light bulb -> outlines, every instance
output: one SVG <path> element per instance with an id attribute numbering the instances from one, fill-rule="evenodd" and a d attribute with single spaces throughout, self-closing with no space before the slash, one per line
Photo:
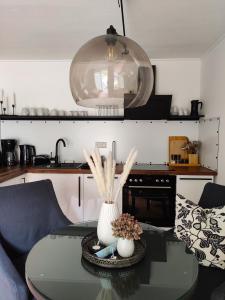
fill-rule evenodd
<path id="1" fill-rule="evenodd" d="M 107 48 L 107 60 L 110 61 L 117 59 L 116 58 L 115 49 L 114 45 L 109 45 Z"/>

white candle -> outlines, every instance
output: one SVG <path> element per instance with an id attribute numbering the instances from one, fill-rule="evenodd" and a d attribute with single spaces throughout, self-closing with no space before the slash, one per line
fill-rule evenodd
<path id="1" fill-rule="evenodd" d="M 4 98 L 4 90 L 2 88 L 1 95 L 1 99 L 3 102 Z"/>
<path id="2" fill-rule="evenodd" d="M 13 96 L 13 105 L 16 106 L 16 95 L 14 91 Z"/>
<path id="3" fill-rule="evenodd" d="M 8 104 L 9 100 L 8 96 L 6 97 L 5 98 L 5 103 L 6 113 L 8 110 Z"/>

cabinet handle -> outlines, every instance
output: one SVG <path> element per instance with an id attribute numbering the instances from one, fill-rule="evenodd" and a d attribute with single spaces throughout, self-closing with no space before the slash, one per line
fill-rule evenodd
<path id="1" fill-rule="evenodd" d="M 179 178 L 179 180 L 194 180 L 192 181 L 197 180 L 206 180 L 204 181 L 208 180 L 206 181 L 212 181 L 212 178 Z"/>
<path id="2" fill-rule="evenodd" d="M 137 189 L 156 189 L 154 190 L 161 189 L 173 189 L 169 186 L 128 186 L 128 188 Z"/>
<path id="3" fill-rule="evenodd" d="M 78 180 L 78 205 L 80 208 L 81 204 L 81 185 L 80 187 L 81 179 L 79 175 Z"/>
<path id="4" fill-rule="evenodd" d="M 93 179 L 95 177 L 91 176 L 87 176 L 87 179 Z M 118 176 L 115 176 L 114 179 L 118 179 Z"/>

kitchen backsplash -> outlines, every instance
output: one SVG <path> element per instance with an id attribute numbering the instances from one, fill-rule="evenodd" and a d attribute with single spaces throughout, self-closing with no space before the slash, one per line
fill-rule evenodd
<path id="1" fill-rule="evenodd" d="M 55 156 L 55 143 L 58 138 L 64 138 L 68 146 L 65 149 L 61 144 L 59 152 L 62 161 L 75 161 L 80 162 L 84 161 L 82 150 L 86 148 L 91 150 L 95 145 L 96 142 L 107 142 L 107 149 L 99 149 L 103 155 L 109 150 L 111 150 L 112 141 L 116 141 L 116 153 L 117 163 L 125 160 L 130 149 L 134 146 L 139 150 L 137 161 L 141 162 L 163 163 L 168 161 L 168 137 L 171 135 L 182 135 L 187 136 L 192 140 L 198 139 L 198 130 L 199 126 L 198 122 L 184 122 L 174 121 L 172 122 L 162 121 L 78 121 L 74 122 L 70 121 L 16 121 L 1 121 L 1 138 L 13 138 L 17 139 L 19 144 L 31 144 L 35 145 L 38 154 L 50 154 L 52 151 Z"/>

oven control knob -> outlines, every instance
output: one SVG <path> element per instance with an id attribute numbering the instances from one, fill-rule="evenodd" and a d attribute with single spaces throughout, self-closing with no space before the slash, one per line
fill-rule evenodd
<path id="1" fill-rule="evenodd" d="M 170 182 L 169 179 L 166 179 L 166 182 L 169 183 Z"/>
<path id="2" fill-rule="evenodd" d="M 154 180 L 158 183 L 159 181 L 159 179 Z"/>
<path id="3" fill-rule="evenodd" d="M 129 178 L 129 182 L 132 182 L 134 180 L 130 179 Z"/>
<path id="4" fill-rule="evenodd" d="M 136 179 L 133 181 L 138 182 L 138 180 Z"/>
<path id="5" fill-rule="evenodd" d="M 139 182 L 143 182 L 143 180 L 141 179 L 139 179 Z"/>
<path id="6" fill-rule="evenodd" d="M 161 179 L 162 184 L 164 181 L 164 179 Z"/>

